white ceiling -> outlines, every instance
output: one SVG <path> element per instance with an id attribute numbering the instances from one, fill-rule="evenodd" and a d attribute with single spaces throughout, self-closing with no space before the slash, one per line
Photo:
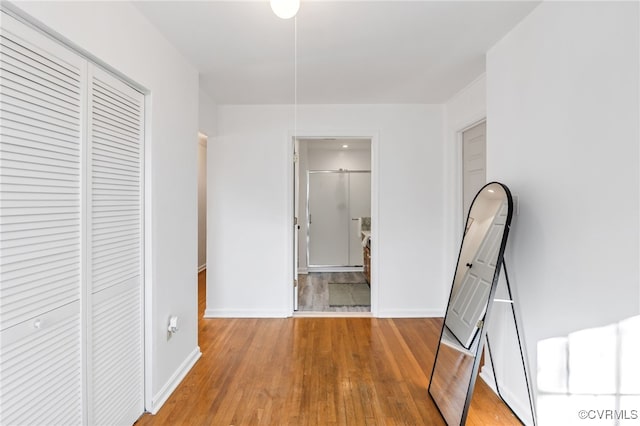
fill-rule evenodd
<path id="1" fill-rule="evenodd" d="M 297 101 L 301 104 L 365 103 L 442 103 L 484 72 L 486 51 L 501 38 L 537 5 L 538 1 L 303 1 L 297 16 L 297 44 L 294 19 L 282 20 L 272 13 L 268 1 L 149 1 L 135 2 L 137 7 L 192 64 L 199 68 L 201 85 L 218 104 L 289 104 L 294 102 L 295 58 L 297 52 Z"/>

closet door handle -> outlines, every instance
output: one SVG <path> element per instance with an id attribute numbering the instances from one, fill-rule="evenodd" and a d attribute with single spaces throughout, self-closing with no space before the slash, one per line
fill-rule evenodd
<path id="1" fill-rule="evenodd" d="M 351 220 L 356 221 L 360 219 L 361 218 L 351 218 Z"/>

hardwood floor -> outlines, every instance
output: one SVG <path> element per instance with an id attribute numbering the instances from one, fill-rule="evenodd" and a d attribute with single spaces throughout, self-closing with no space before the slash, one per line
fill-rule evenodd
<path id="1" fill-rule="evenodd" d="M 298 279 L 300 288 L 299 291 L 299 301 L 298 312 L 371 312 L 370 306 L 329 306 L 329 292 L 328 285 L 330 282 L 341 283 L 366 283 L 363 272 L 313 272 L 306 274 L 299 274 Z"/>
<path id="2" fill-rule="evenodd" d="M 264 319 L 204 319 L 204 272 L 199 275 L 199 342 L 203 356 L 155 417 L 146 413 L 137 425 L 442 425 L 443 421 L 427 390 L 441 324 L 441 319 L 312 318 Z M 479 379 L 467 425 L 519 424 L 493 393 Z"/>

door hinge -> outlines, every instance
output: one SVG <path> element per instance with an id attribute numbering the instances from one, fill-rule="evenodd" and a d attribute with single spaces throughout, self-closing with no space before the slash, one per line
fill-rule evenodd
<path id="1" fill-rule="evenodd" d="M 294 217 L 294 226 L 297 226 L 298 224 L 298 218 L 296 217 Z"/>
<path id="2" fill-rule="evenodd" d="M 293 158 L 294 163 L 297 163 L 299 160 L 299 155 L 298 153 L 294 153 Z"/>
<path id="3" fill-rule="evenodd" d="M 295 288 L 299 287 L 298 286 L 298 280 L 294 279 L 293 282 L 294 289 Z"/>
<path id="4" fill-rule="evenodd" d="M 479 320 L 477 324 L 477 327 L 478 329 L 482 328 L 483 324 L 483 320 Z"/>

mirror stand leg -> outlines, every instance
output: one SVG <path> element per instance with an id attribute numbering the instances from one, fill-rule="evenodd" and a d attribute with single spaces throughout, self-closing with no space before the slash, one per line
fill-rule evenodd
<path id="1" fill-rule="evenodd" d="M 506 264 L 506 260 L 503 256 L 501 268 L 504 272 L 505 281 L 509 299 L 512 301 L 511 306 L 511 310 L 519 348 L 525 380 L 529 398 L 529 403 L 532 415 L 533 426 L 537 425 L 535 405 L 535 398 L 534 396 L 528 361 L 528 357 L 524 350 L 524 344 L 522 335 L 520 331 L 521 327 L 520 328 L 519 312 L 516 312 L 516 305 L 511 288 L 509 276 Z M 494 369 L 494 375 L 496 382 L 496 387 L 500 396 L 498 384 Z M 489 340 L 487 335 L 487 345 L 489 348 Z"/>

